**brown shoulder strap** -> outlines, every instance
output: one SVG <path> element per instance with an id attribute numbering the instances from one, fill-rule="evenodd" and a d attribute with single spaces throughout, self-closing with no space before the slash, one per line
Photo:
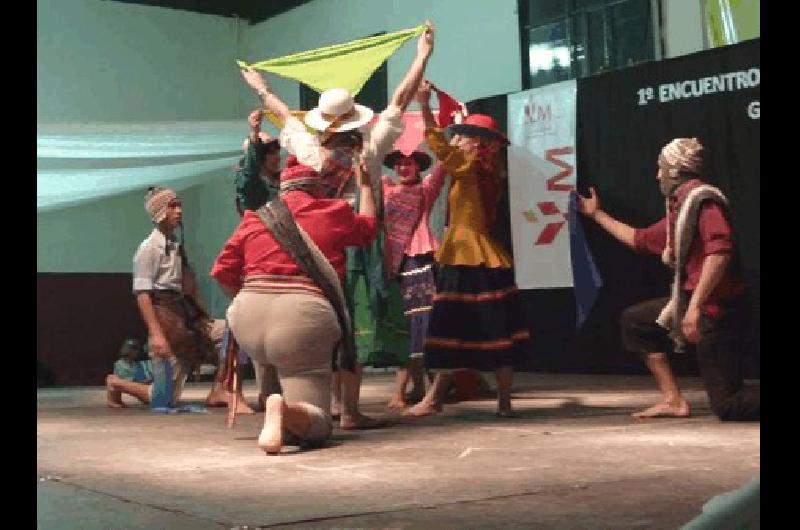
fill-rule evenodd
<path id="1" fill-rule="evenodd" d="M 354 339 L 351 327 L 347 318 L 347 309 L 337 294 L 335 286 L 330 283 L 327 277 L 322 271 L 302 236 L 290 211 L 279 196 L 255 211 L 262 221 L 282 248 L 294 260 L 301 270 L 311 278 L 320 288 L 333 307 L 342 331 L 342 344 L 337 361 L 338 368 L 353 372 L 355 368 L 356 353 Z"/>

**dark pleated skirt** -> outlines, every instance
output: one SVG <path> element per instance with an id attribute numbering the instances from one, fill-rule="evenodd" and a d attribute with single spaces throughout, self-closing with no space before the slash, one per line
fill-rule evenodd
<path id="1" fill-rule="evenodd" d="M 513 269 L 489 268 L 478 266 L 461 266 L 441 265 L 424 350 L 425 366 L 430 369 L 446 369 L 469 368 L 485 371 L 493 370 L 501 366 L 516 366 L 525 360 L 526 354 L 522 346 L 530 337 L 530 332 L 525 323 L 519 292 L 514 282 Z"/>

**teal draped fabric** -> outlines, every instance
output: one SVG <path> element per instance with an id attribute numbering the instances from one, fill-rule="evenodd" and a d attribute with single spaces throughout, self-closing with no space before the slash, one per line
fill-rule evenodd
<path id="1" fill-rule="evenodd" d="M 231 172 L 241 156 L 242 142 L 247 133 L 246 126 L 241 120 L 205 122 L 170 122 L 127 124 L 75 124 L 41 125 L 37 133 L 37 213 L 75 206 L 84 202 L 144 189 L 152 185 L 163 185 L 179 190 L 201 184 L 220 172 Z"/>

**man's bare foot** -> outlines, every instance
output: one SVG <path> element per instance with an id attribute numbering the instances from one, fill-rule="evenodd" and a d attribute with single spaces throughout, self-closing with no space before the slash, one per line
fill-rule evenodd
<path id="1" fill-rule="evenodd" d="M 111 392 L 107 392 L 107 404 L 109 408 L 113 408 L 117 409 L 122 408 L 127 408 L 127 405 L 124 404 L 121 399 L 121 395 L 114 396 Z"/>
<path id="2" fill-rule="evenodd" d="M 359 412 L 354 416 L 342 414 L 340 418 L 340 429 L 345 430 L 354 430 L 377 429 L 387 426 L 387 422 L 364 415 Z"/>
<path id="3" fill-rule="evenodd" d="M 640 419 L 668 417 L 681 418 L 685 418 L 690 416 L 690 406 L 684 399 L 679 402 L 661 402 L 644 410 L 632 413 L 632 417 Z"/>
<path id="4" fill-rule="evenodd" d="M 248 405 L 242 394 L 239 394 L 237 402 L 236 411 L 237 414 L 254 414 L 255 410 Z M 232 399 L 232 395 L 230 395 L 230 399 Z"/>
<path id="5" fill-rule="evenodd" d="M 395 395 L 390 401 L 387 405 L 387 409 L 394 411 L 400 411 L 404 410 L 407 406 L 406 402 L 405 402 L 401 396 Z"/>
<path id="6" fill-rule="evenodd" d="M 208 407 L 227 407 L 228 403 L 229 393 L 220 385 L 215 382 L 205 401 L 205 405 Z"/>
<path id="7" fill-rule="evenodd" d="M 233 399 L 233 394 L 220 385 L 215 383 L 204 402 L 207 407 L 228 407 L 231 399 Z M 236 410 L 236 414 L 253 414 L 256 412 L 249 405 L 241 392 L 238 395 Z"/>
<path id="8" fill-rule="evenodd" d="M 280 452 L 282 446 L 283 434 L 283 420 L 285 409 L 285 404 L 280 394 L 272 394 L 267 399 L 265 409 L 265 422 L 258 439 L 258 446 L 268 454 L 276 454 Z"/>
<path id="9" fill-rule="evenodd" d="M 121 392 L 117 388 L 115 384 L 117 378 L 112 374 L 106 377 L 107 403 L 108 407 L 113 408 L 124 408 L 128 407 L 122 402 Z"/>
<path id="10" fill-rule="evenodd" d="M 442 411 L 442 407 L 441 404 L 435 404 L 429 403 L 423 400 L 412 407 L 407 408 L 403 413 L 404 416 L 422 417 L 438 413 Z"/>

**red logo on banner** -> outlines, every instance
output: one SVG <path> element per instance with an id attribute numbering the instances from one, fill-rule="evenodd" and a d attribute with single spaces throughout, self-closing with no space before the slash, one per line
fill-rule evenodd
<path id="1" fill-rule="evenodd" d="M 572 165 L 557 158 L 559 156 L 568 155 L 574 153 L 574 148 L 569 146 L 559 148 L 549 149 L 545 152 L 545 159 L 561 169 L 557 174 L 546 180 L 546 187 L 547 191 L 570 192 L 575 189 L 575 185 L 558 182 L 571 176 L 574 169 Z M 560 211 L 556 203 L 551 201 L 537 203 L 538 209 L 543 216 L 552 217 L 557 216 L 558 220 L 552 220 L 546 223 L 536 240 L 534 245 L 550 245 L 556 239 L 567 219 L 567 214 Z M 532 209 L 522 213 L 528 222 L 537 223 L 539 219 Z"/>
<path id="2" fill-rule="evenodd" d="M 569 164 L 555 157 L 574 153 L 574 149 L 568 146 L 560 148 L 550 149 L 546 151 L 545 156 L 546 160 L 561 168 L 560 172 L 547 180 L 547 189 L 551 191 L 563 191 L 570 192 L 574 190 L 576 186 L 569 184 L 560 184 L 557 182 L 572 175 L 573 171 L 573 167 Z"/>
<path id="3" fill-rule="evenodd" d="M 561 219 L 566 219 L 568 215 L 561 212 L 555 202 L 550 201 L 548 202 L 541 202 L 537 204 L 539 210 L 543 216 L 551 217 L 558 216 L 559 220 L 553 220 L 546 223 L 536 240 L 535 245 L 550 245 L 555 240 L 566 221 Z M 532 209 L 522 212 L 525 219 L 531 223 L 537 223 L 539 220 L 536 214 Z"/>
<path id="4" fill-rule="evenodd" d="M 551 120 L 552 118 L 552 113 L 550 104 L 544 105 L 538 105 L 534 102 L 531 102 L 524 106 L 524 110 L 526 122 L 533 123 L 540 121 Z"/>
<path id="5" fill-rule="evenodd" d="M 535 245 L 549 245 L 554 241 L 566 221 L 548 222 L 544 227 L 536 240 Z M 555 202 L 541 202 L 537 205 L 544 216 L 562 216 L 566 218 L 566 214 L 562 214 Z"/>

